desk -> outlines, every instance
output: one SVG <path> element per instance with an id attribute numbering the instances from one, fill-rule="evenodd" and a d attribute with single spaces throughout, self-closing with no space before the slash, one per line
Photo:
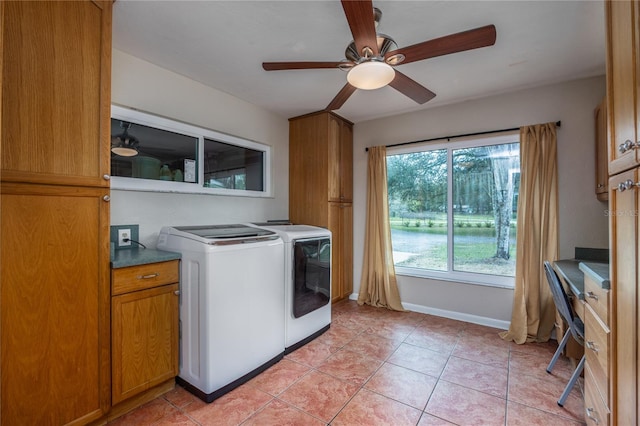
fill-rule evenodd
<path id="1" fill-rule="evenodd" d="M 562 259 L 554 262 L 554 268 L 560 277 L 570 298 L 574 311 L 579 318 L 584 322 L 585 318 L 585 274 L 596 281 L 604 290 L 610 287 L 608 268 L 608 262 L 598 262 L 590 260 L 574 259 Z M 565 351 L 565 356 L 578 360 L 582 357 L 584 350 L 583 346 L 576 342 L 572 337 L 567 344 Z M 566 328 L 559 315 L 557 315 L 556 326 L 556 338 L 560 341 L 564 334 Z"/>

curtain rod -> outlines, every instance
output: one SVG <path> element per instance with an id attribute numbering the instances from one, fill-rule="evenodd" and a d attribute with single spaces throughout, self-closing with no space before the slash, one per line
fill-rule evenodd
<path id="1" fill-rule="evenodd" d="M 517 126 L 516 128 L 512 128 L 496 130 L 463 134 L 449 136 L 439 137 L 415 141 L 405 142 L 394 144 L 386 145 L 387 148 L 392 147 L 414 144 L 427 142 L 441 140 L 445 140 L 450 141 L 451 139 L 463 137 L 474 136 L 512 131 L 521 130 Z M 558 121 L 555 123 L 556 127 L 561 127 L 561 121 Z M 368 147 L 364 150 L 368 152 Z"/>

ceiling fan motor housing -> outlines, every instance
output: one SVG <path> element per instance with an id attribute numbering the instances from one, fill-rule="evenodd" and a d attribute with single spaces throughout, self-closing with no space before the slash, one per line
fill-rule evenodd
<path id="1" fill-rule="evenodd" d="M 374 58 L 383 61 L 384 57 L 387 52 L 397 49 L 397 44 L 390 36 L 380 33 L 376 33 L 379 55 Z M 355 41 L 352 41 L 345 50 L 345 57 L 349 60 L 357 64 L 373 58 L 365 52 L 358 52 Z"/>

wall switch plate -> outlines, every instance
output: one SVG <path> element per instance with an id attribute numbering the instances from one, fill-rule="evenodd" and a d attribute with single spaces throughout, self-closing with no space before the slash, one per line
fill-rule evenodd
<path id="1" fill-rule="evenodd" d="M 117 245 L 118 247 L 129 246 L 131 245 L 131 230 L 129 229 L 118 229 L 118 236 Z"/>
<path id="2" fill-rule="evenodd" d="M 119 250 L 123 249 L 130 250 L 139 248 L 138 244 L 134 242 L 139 240 L 139 225 L 135 224 L 129 225 L 114 225 L 110 226 L 110 241 L 114 247 L 114 250 Z M 129 241 L 125 243 L 122 239 L 129 239 Z"/>

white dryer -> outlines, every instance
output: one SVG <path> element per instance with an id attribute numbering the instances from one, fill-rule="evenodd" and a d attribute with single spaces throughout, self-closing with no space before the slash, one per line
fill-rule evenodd
<path id="1" fill-rule="evenodd" d="M 177 381 L 206 402 L 210 402 L 245 382 L 281 359 L 284 354 L 284 273 L 282 266 L 284 259 L 284 243 L 276 232 L 243 225 L 212 225 L 205 226 L 163 227 L 159 235 L 157 249 L 181 252 L 180 343 L 180 370 Z"/>
<path id="2" fill-rule="evenodd" d="M 276 224 L 268 222 L 251 224 L 266 230 L 276 232 L 284 242 L 285 310 L 284 320 L 285 324 L 285 354 L 289 353 L 319 336 L 330 328 L 331 318 L 331 232 L 324 228 L 306 225 Z"/>

